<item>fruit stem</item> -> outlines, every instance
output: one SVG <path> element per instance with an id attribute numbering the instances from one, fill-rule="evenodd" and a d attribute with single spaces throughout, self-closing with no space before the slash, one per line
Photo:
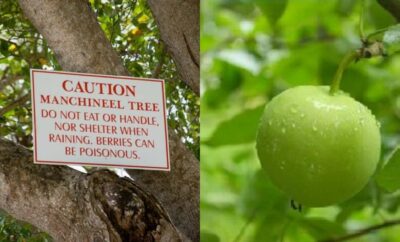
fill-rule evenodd
<path id="1" fill-rule="evenodd" d="M 340 80 L 341 82 L 342 76 L 344 71 L 352 61 L 356 60 L 361 57 L 361 54 L 359 50 L 350 52 L 348 54 L 347 53 L 340 63 L 333 79 L 332 84 L 331 82 L 330 93 L 331 95 L 335 94 L 339 89 L 340 85 Z"/>
<path id="2" fill-rule="evenodd" d="M 359 22 L 359 35 L 361 40 L 364 41 L 365 41 L 364 24 L 364 20 L 365 4 L 365 0 L 361 0 L 361 8 Z"/>

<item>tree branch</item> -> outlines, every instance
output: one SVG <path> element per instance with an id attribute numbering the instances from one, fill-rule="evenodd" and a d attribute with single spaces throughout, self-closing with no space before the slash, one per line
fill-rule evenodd
<path id="1" fill-rule="evenodd" d="M 13 110 L 14 109 L 19 106 L 24 105 L 29 99 L 30 101 L 30 93 L 24 95 L 23 96 L 11 103 L 1 109 L 0 110 L 0 117 L 1 117 L 9 111 Z"/>
<path id="2" fill-rule="evenodd" d="M 0 92 L 2 92 L 6 87 L 10 85 L 14 82 L 25 77 L 21 76 L 17 75 L 17 76 L 8 77 L 4 78 L 0 81 Z"/>
<path id="3" fill-rule="evenodd" d="M 199 162 L 192 152 L 188 152 L 187 149 L 173 129 L 169 128 L 168 132 L 169 136 L 169 147 L 172 152 L 170 155 L 172 167 L 170 172 L 165 172 L 138 170 L 128 170 L 129 174 L 135 181 L 139 185 L 145 190 L 154 194 L 161 202 L 166 210 L 170 212 L 171 217 L 180 232 L 183 232 L 182 237 L 186 236 L 185 241 L 200 241 L 200 237 L 199 233 L 200 227 L 200 223 L 199 219 L 200 215 L 199 207 L 200 195 L 199 191 L 200 175 Z M 185 161 L 185 164 L 180 163 Z"/>
<path id="4" fill-rule="evenodd" d="M 399 22 L 400 22 L 400 0 L 377 0 L 380 5 L 385 9 Z"/>
<path id="5" fill-rule="evenodd" d="M 183 1 L 177 0 L 166 0 L 162 1 L 154 0 L 149 0 L 148 3 L 155 19 L 160 30 L 161 37 L 167 49 L 175 63 L 182 80 L 198 95 L 200 94 L 200 86 L 199 82 L 200 76 L 199 72 L 200 48 L 199 34 L 200 30 L 199 19 L 200 0 L 187 0 Z"/>
<path id="6" fill-rule="evenodd" d="M 47 232 L 57 241 L 107 241 L 111 242 L 134 241 L 180 241 L 179 236 L 166 213 L 154 198 L 142 190 L 130 180 L 120 178 L 112 172 L 104 170 L 86 174 L 77 171 L 65 166 L 46 166 L 33 164 L 31 151 L 10 141 L 0 138 L 0 207 L 18 219 L 26 221 Z"/>
<path id="7" fill-rule="evenodd" d="M 157 79 L 161 73 L 163 65 L 164 65 L 165 57 L 165 48 L 162 44 L 161 48 L 162 48 L 160 55 L 159 61 L 157 65 L 153 71 L 152 74 L 152 78 L 153 78 Z"/>
<path id="8" fill-rule="evenodd" d="M 345 241 L 356 238 L 356 237 L 360 237 L 375 231 L 393 226 L 398 225 L 400 224 L 400 218 L 399 220 L 395 220 L 384 222 L 384 223 L 372 226 L 358 231 L 341 237 L 332 238 L 320 241 L 321 242 L 336 242 Z"/>

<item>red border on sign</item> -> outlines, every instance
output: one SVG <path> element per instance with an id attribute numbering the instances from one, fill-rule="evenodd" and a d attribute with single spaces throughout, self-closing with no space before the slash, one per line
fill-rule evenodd
<path id="1" fill-rule="evenodd" d="M 90 74 L 69 72 L 40 70 L 36 69 L 31 69 L 31 76 L 32 104 L 32 110 L 33 114 L 35 136 L 34 139 L 35 143 L 34 144 L 34 163 L 39 164 L 55 164 L 74 165 L 97 166 L 113 167 L 136 168 L 145 168 L 155 170 L 161 170 L 170 171 L 169 145 L 168 138 L 168 131 L 167 127 L 165 94 L 164 81 L 160 79 L 142 78 L 122 76 L 103 75 L 97 74 Z M 74 162 L 52 161 L 42 161 L 38 160 L 37 155 L 37 148 L 36 115 L 35 94 L 34 73 L 39 72 L 51 74 L 73 75 L 78 76 L 87 76 L 105 78 L 124 79 L 129 80 L 142 81 L 161 82 L 162 93 L 164 124 L 165 141 L 166 145 L 166 151 L 167 167 L 146 166 L 134 165 L 121 165 L 117 164 L 97 163 Z"/>

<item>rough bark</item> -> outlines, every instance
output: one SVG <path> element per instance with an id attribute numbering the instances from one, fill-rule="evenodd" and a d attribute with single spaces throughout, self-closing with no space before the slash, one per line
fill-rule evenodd
<path id="1" fill-rule="evenodd" d="M 200 48 L 199 39 L 200 28 L 199 21 L 200 0 L 148 0 L 149 5 L 159 27 L 162 39 L 166 45 L 168 50 L 171 54 L 176 64 L 179 73 L 185 82 L 195 93 L 199 95 L 199 65 L 200 61 L 199 46 Z"/>
<path id="2" fill-rule="evenodd" d="M 193 154 L 187 151 L 185 146 L 180 141 L 179 136 L 170 134 L 174 131 L 170 129 L 169 144 L 170 149 L 174 151 L 171 154 L 172 165 L 170 173 L 162 173 L 154 171 L 149 171 L 129 170 L 128 172 L 143 189 L 154 193 L 159 200 L 163 202 L 164 208 L 170 211 L 175 211 L 170 214 L 172 221 L 182 221 L 176 224 L 180 231 L 184 231 L 186 236 L 195 241 L 200 241 L 199 229 L 200 225 L 199 220 L 199 190 L 200 173 L 197 159 Z M 186 162 L 185 166 L 178 161 Z M 155 183 L 155 180 L 160 181 Z"/>
<path id="3" fill-rule="evenodd" d="M 169 211 L 177 211 L 170 215 L 174 221 L 186 221 L 183 224 L 176 225 L 181 229 L 194 241 L 199 241 L 199 193 L 198 189 L 200 176 L 198 162 L 194 155 L 184 151 L 184 147 L 176 135 L 170 136 L 170 148 L 175 151 L 171 155 L 171 160 L 185 160 L 188 164 L 187 168 L 178 163 L 172 163 L 172 167 L 171 174 L 160 174 L 156 172 L 134 171 L 129 171 L 129 174 L 137 180 L 138 184 L 147 189 L 156 193 L 161 201 L 164 201 Z M 173 59 L 182 78 L 191 89 L 199 96 L 199 79 L 200 47 L 199 40 L 200 26 L 199 22 L 200 4 L 199 0 L 148 0 L 148 3 L 154 16 L 161 33 L 161 37 Z M 156 179 L 162 181 L 162 183 L 152 183 Z M 186 203 L 179 202 L 180 200 L 187 201 Z M 181 179 L 173 179 L 173 177 L 178 177 Z M 166 190 L 166 184 L 170 189 Z M 171 192 L 174 193 L 171 197 Z"/>
<path id="4" fill-rule="evenodd" d="M 170 221 L 167 214 L 151 195 L 146 194 L 130 180 L 117 177 L 114 173 L 105 170 L 87 174 L 81 173 L 68 167 L 54 166 L 41 166 L 33 164 L 31 151 L 4 139 L 0 139 L 0 207 L 18 219 L 24 220 L 47 232 L 57 241 L 122 241 L 179 241 L 179 235 Z"/>
<path id="5" fill-rule="evenodd" d="M 118 55 L 112 48 L 111 44 L 107 39 L 100 27 L 94 14 L 88 2 L 84 1 L 76 1 L 72 0 L 62 1 L 36 0 L 20 0 L 19 3 L 24 13 L 37 29 L 44 37 L 55 54 L 57 60 L 64 70 L 80 72 L 106 73 L 112 75 L 127 75 L 128 73 L 122 64 Z"/>
<path id="6" fill-rule="evenodd" d="M 25 15 L 43 36 L 54 52 L 63 70 L 106 74 L 127 75 L 128 73 L 98 24 L 95 16 L 86 1 L 76 0 L 57 1 L 49 0 L 18 0 Z M 184 237 L 199 241 L 199 162 L 181 142 L 176 133 L 170 130 L 169 134 L 172 171 L 168 173 L 164 172 L 130 171 L 131 175 L 135 178 L 135 182 L 141 185 L 143 189 L 152 193 L 161 203 L 171 217 L 173 223 Z M 177 9 L 170 9 L 173 13 Z M 188 33 L 186 39 L 191 38 Z M 197 73 L 197 83 L 199 77 Z"/>

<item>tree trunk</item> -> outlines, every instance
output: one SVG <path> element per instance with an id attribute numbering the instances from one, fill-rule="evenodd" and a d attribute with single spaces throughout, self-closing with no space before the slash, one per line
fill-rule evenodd
<path id="1" fill-rule="evenodd" d="M 157 0 L 147 0 L 160 30 L 161 36 L 177 66 L 177 69 L 183 81 L 198 95 L 200 91 L 199 88 L 199 69 L 200 57 L 199 50 L 200 46 L 199 41 L 200 26 L 199 22 L 200 4 L 200 0 L 165 0 L 161 1 Z"/>
<path id="2" fill-rule="evenodd" d="M 199 218 L 199 184 L 200 174 L 198 161 L 194 155 L 186 151 L 184 146 L 180 141 L 178 135 L 170 136 L 170 149 L 175 151 L 171 153 L 172 167 L 170 174 L 164 173 L 130 170 L 128 173 L 145 189 L 154 193 L 163 203 L 168 211 L 174 211 L 171 215 L 173 221 L 177 221 L 176 226 L 194 241 L 200 241 L 199 229 L 200 225 Z M 200 47 L 199 40 L 200 26 L 199 22 L 200 6 L 199 0 L 147 0 L 159 28 L 161 37 L 173 59 L 176 64 L 177 69 L 183 81 L 198 95 L 200 94 L 199 85 L 199 77 Z M 156 180 L 161 182 L 152 182 Z"/>
<path id="3" fill-rule="evenodd" d="M 19 219 L 24 220 L 48 232 L 58 241 L 126 241 L 126 237 L 138 241 L 159 241 L 178 241 L 173 225 L 168 223 L 168 217 L 151 197 L 146 195 L 130 181 L 118 178 L 106 172 L 100 175 L 84 175 L 65 167 L 32 165 L 31 154 L 2 140 L 0 144 L 0 207 Z M 25 15 L 44 37 L 54 52 L 62 68 L 67 71 L 122 75 L 128 74 L 120 59 L 105 36 L 87 2 L 78 0 L 55 1 L 49 0 L 18 0 Z M 135 182 L 154 195 L 172 218 L 172 222 L 186 240 L 199 241 L 199 162 L 182 143 L 176 133 L 171 130 L 169 131 L 172 172 L 162 172 L 129 171 L 135 178 Z M 121 206 L 114 205 L 117 200 L 111 191 L 120 191 Z M 139 209 L 131 212 L 121 208 L 132 206 Z M 12 167 L 7 163 L 12 162 Z M 137 239 L 139 235 L 144 237 Z M 128 197 L 133 199 L 124 200 Z"/>
<path id="4" fill-rule="evenodd" d="M 18 219 L 26 221 L 47 232 L 57 241 L 111 241 L 115 242 L 134 241 L 179 241 L 179 235 L 170 221 L 167 214 L 151 195 L 146 194 L 130 180 L 117 177 L 114 173 L 106 170 L 95 172 L 91 174 L 84 174 L 64 166 L 45 166 L 33 164 L 31 151 L 4 139 L 0 139 L 0 207 Z"/>
<path id="5" fill-rule="evenodd" d="M 200 228 L 199 213 L 199 178 L 200 180 L 198 160 L 192 153 L 188 152 L 186 148 L 180 141 L 177 135 L 169 135 L 169 145 L 171 152 L 172 167 L 169 173 L 165 172 L 161 173 L 156 171 L 128 170 L 128 172 L 143 189 L 152 193 L 160 200 L 167 211 L 171 211 L 170 214 L 172 220 L 180 231 L 181 231 L 193 241 L 200 241 L 199 228 Z M 170 134 L 174 131 L 168 130 Z"/>

